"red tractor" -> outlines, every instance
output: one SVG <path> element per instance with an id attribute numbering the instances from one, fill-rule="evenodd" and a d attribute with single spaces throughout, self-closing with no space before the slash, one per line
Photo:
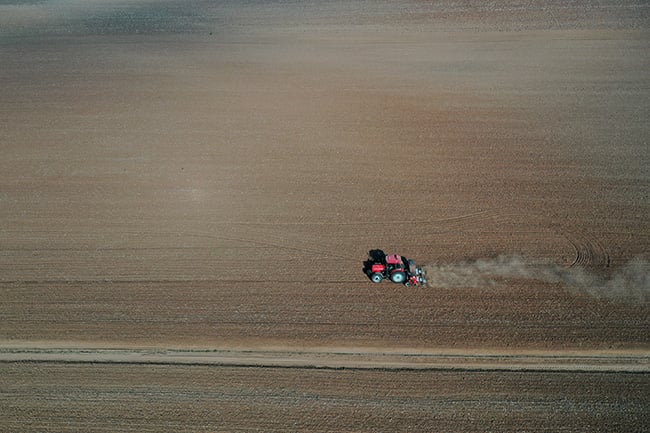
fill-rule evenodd
<path id="1" fill-rule="evenodd" d="M 403 284 L 407 286 L 411 286 L 422 285 L 426 283 L 422 269 L 416 266 L 414 261 L 399 255 L 393 254 L 386 254 L 381 249 L 369 250 L 369 256 L 368 260 L 364 262 L 364 271 L 371 281 L 375 283 L 379 283 L 385 279 L 388 279 L 394 283 Z"/>

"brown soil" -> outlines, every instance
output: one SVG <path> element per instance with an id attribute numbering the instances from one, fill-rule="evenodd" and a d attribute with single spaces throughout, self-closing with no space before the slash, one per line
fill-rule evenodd
<path id="1" fill-rule="evenodd" d="M 2 431 L 259 431 L 558 431 L 642 431 L 648 429 L 650 261 L 649 89 L 650 7 L 642 1 L 504 2 L 333 1 L 321 2 L 132 2 L 0 3 L 0 351 Z M 208 351 L 236 350 L 239 362 L 202 365 L 157 364 L 47 358 L 48 348 Z M 360 269 L 371 247 L 404 254 L 428 268 L 430 285 L 416 288 L 370 283 Z M 413 355 L 463 355 L 423 369 L 413 367 Z M 468 353 L 487 359 L 511 359 L 472 366 Z M 29 348 L 34 356 L 5 357 L 17 347 Z M 520 370 L 517 356 L 542 356 L 522 359 L 539 367 Z M 285 355 L 296 362 L 281 366 L 267 358 Z M 246 353 L 264 357 L 264 362 L 248 364 Z M 558 372 L 555 355 L 570 358 Z M 364 353 L 361 365 L 349 353 Z"/>

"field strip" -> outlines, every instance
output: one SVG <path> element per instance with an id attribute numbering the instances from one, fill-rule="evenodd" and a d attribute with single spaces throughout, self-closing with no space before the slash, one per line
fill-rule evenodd
<path id="1" fill-rule="evenodd" d="M 231 349 L 199 349 L 123 348 L 111 348 L 68 346 L 54 347 L 50 345 L 39 347 L 32 347 L 21 345 L 0 346 L 0 363 L 34 362 L 39 363 L 163 364 L 168 365 L 202 365 L 256 367 L 342 369 L 427 370 L 524 371 L 629 372 L 650 373 L 650 351 L 621 352 L 611 351 L 578 352 L 574 351 L 484 352 L 473 350 L 443 351 L 359 349 L 322 348 L 310 349 L 271 348 Z"/>

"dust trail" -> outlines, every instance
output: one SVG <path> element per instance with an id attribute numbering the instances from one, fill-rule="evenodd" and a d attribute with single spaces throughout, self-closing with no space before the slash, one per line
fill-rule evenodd
<path id="1" fill-rule="evenodd" d="M 561 284 L 574 291 L 588 294 L 595 298 L 634 303 L 650 303 L 650 264 L 642 258 L 633 259 L 609 277 L 603 277 L 583 268 L 575 267 L 567 267 L 514 255 L 516 256 L 502 256 L 492 259 L 482 259 L 457 263 L 424 265 L 424 269 L 429 287 L 461 287 L 478 288 L 491 287 L 506 279 L 526 279 Z"/>

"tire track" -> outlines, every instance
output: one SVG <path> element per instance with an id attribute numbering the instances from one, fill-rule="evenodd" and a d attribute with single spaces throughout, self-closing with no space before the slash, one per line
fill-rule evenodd
<path id="1" fill-rule="evenodd" d="M 562 234 L 573 247 L 575 251 L 575 258 L 570 267 L 580 266 L 581 267 L 610 267 L 611 262 L 611 258 L 607 249 L 599 239 L 590 233 L 579 231 L 563 232 Z"/>

